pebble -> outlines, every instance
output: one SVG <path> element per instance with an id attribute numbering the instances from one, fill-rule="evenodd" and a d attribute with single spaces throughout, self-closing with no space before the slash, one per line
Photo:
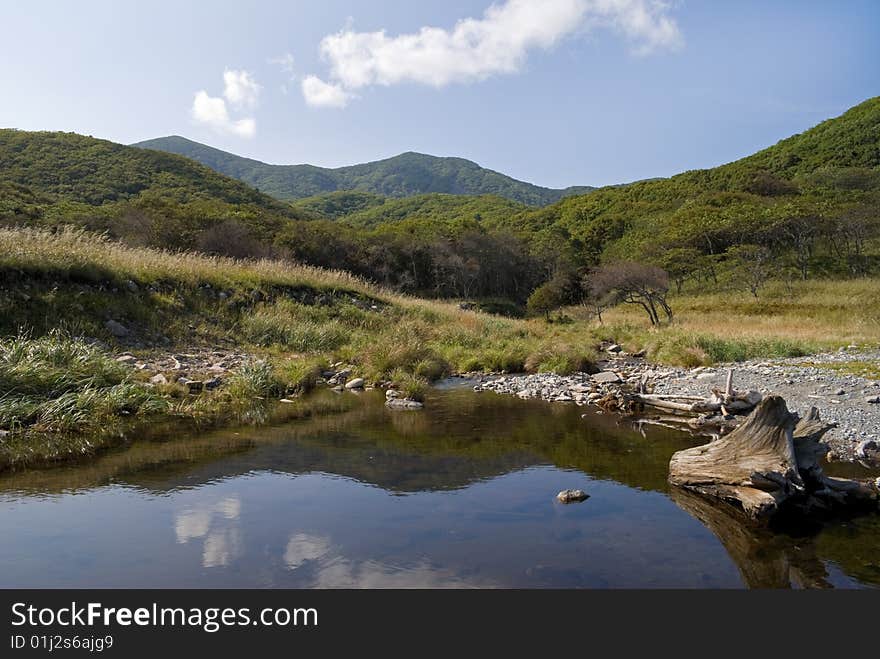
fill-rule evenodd
<path id="1" fill-rule="evenodd" d="M 560 502 L 564 504 L 577 503 L 582 502 L 589 498 L 588 494 L 582 490 L 576 489 L 570 489 L 559 492 L 556 498 Z"/>

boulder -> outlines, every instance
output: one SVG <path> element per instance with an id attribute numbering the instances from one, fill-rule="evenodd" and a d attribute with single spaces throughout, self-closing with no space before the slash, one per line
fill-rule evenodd
<path id="1" fill-rule="evenodd" d="M 620 383 L 621 381 L 620 377 L 612 371 L 602 371 L 592 375 L 591 380 L 597 383 L 608 384 L 613 384 Z"/>
<path id="2" fill-rule="evenodd" d="M 117 338 L 121 338 L 125 337 L 129 335 L 129 330 L 123 325 L 116 320 L 110 319 L 105 322 L 105 327 L 113 336 Z"/>
<path id="3" fill-rule="evenodd" d="M 610 353 L 611 354 L 619 353 L 622 351 L 622 347 L 620 345 L 616 344 L 612 344 L 606 348 L 606 352 Z"/>
<path id="4" fill-rule="evenodd" d="M 365 382 L 363 378 L 355 378 L 345 383 L 345 388 L 351 390 L 356 389 L 360 389 L 364 387 Z"/>
<path id="5" fill-rule="evenodd" d="M 149 382 L 154 385 L 163 385 L 168 384 L 168 380 L 164 374 L 159 373 L 150 378 Z"/>

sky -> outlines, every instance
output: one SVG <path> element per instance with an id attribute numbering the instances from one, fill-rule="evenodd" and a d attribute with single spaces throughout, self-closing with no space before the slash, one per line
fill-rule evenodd
<path id="1" fill-rule="evenodd" d="M 718 165 L 742 157 L 810 127 L 880 93 L 880 0 L 478 0 L 185 1 L 83 0 L 0 0 L 4 27 L 0 47 L 0 127 L 71 131 L 126 143 L 175 134 L 265 162 L 333 167 L 376 160 L 408 151 L 467 158 L 517 178 L 550 187 L 614 184 Z"/>

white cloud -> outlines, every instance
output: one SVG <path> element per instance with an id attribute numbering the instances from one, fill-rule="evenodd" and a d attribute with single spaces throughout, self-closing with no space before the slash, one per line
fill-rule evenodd
<path id="1" fill-rule="evenodd" d="M 301 85 L 302 91 L 307 104 L 313 107 L 321 107 L 344 108 L 354 95 L 348 92 L 339 83 L 328 83 L 315 76 L 311 75 L 303 79 Z"/>
<path id="2" fill-rule="evenodd" d="M 257 84 L 249 72 L 245 71 L 226 70 L 224 73 L 224 97 L 233 106 L 240 109 L 252 109 L 256 107 L 261 87 Z"/>
<path id="3" fill-rule="evenodd" d="M 232 119 L 229 112 L 229 106 L 240 111 L 256 109 L 261 88 L 247 71 L 226 70 L 223 75 L 224 81 L 223 97 L 212 97 L 204 90 L 198 91 L 195 95 L 191 111 L 194 121 L 207 125 L 218 133 L 234 135 L 239 137 L 250 138 L 256 134 L 256 121 L 252 116 L 239 119 Z"/>
<path id="4" fill-rule="evenodd" d="M 668 15 L 669 4 L 660 0 L 507 0 L 489 7 L 480 19 L 469 18 L 459 21 L 451 30 L 423 26 L 418 32 L 389 37 L 384 30 L 375 32 L 357 32 L 349 27 L 322 39 L 319 51 L 330 66 L 329 82 L 312 75 L 303 80 L 302 87 L 307 103 L 314 106 L 344 107 L 356 90 L 375 85 L 387 86 L 410 82 L 440 87 L 453 83 L 483 80 L 493 75 L 514 73 L 520 70 L 530 50 L 551 48 L 562 39 L 579 30 L 602 27 L 620 34 L 631 43 L 634 54 L 644 55 L 663 49 L 673 49 L 681 46 L 682 38 L 676 22 Z"/>

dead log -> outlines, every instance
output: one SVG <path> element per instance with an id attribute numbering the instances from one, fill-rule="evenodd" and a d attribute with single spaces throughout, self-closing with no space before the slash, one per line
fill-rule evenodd
<path id="1" fill-rule="evenodd" d="M 824 475 L 819 461 L 824 452 L 820 439 L 834 425 L 822 422 L 814 409 L 804 421 L 788 411 L 785 401 L 780 396 L 770 396 L 763 400 L 745 422 L 728 435 L 706 445 L 678 452 L 671 459 L 669 477 L 671 483 L 739 506 L 749 518 L 767 519 L 778 513 L 782 504 L 794 500 L 807 508 L 832 506 L 876 499 L 876 493 L 855 481 L 839 482 Z"/>

